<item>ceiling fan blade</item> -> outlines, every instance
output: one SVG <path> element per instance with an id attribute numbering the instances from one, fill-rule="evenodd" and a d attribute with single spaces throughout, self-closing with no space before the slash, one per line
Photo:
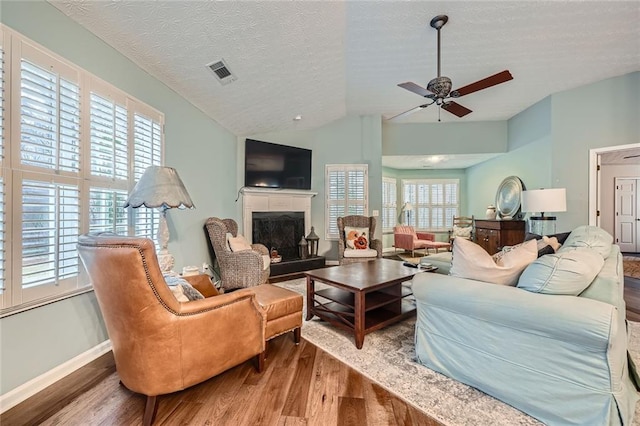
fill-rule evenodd
<path id="1" fill-rule="evenodd" d="M 425 88 L 422 87 L 415 83 L 411 82 L 404 82 L 406 83 L 402 83 L 398 84 L 398 86 L 417 94 L 421 96 L 429 98 L 433 98 L 435 95 Z"/>
<path id="2" fill-rule="evenodd" d="M 623 157 L 623 159 L 628 159 L 633 158 L 640 157 L 640 155 L 631 155 Z"/>
<path id="3" fill-rule="evenodd" d="M 473 111 L 453 101 L 449 101 L 451 102 L 446 102 L 442 104 L 442 108 L 455 115 L 459 117 L 462 117 L 472 112 Z"/>
<path id="4" fill-rule="evenodd" d="M 509 71 L 507 70 L 498 73 L 493 75 L 486 78 L 462 87 L 458 89 L 451 92 L 451 97 L 459 97 L 500 84 L 513 79 L 513 77 Z"/>
<path id="5" fill-rule="evenodd" d="M 406 116 L 423 109 L 427 107 L 432 104 L 424 104 L 422 105 L 421 105 L 401 113 L 387 119 L 388 120 L 393 120 L 401 117 Z"/>

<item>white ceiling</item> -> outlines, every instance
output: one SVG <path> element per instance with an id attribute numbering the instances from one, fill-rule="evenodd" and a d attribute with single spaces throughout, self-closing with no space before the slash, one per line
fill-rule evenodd
<path id="1" fill-rule="evenodd" d="M 224 2 L 202 1 L 142 1 L 48 0 L 52 4 L 181 95 L 233 133 L 240 136 L 292 129 L 314 128 L 348 115 L 377 114 L 387 118 L 424 103 L 421 97 L 396 86 L 408 80 L 424 86 L 436 75 L 436 32 L 428 23 L 437 14 L 447 14 L 450 20 L 442 30 L 442 74 L 451 78 L 455 89 L 508 68 L 515 80 L 457 99 L 459 103 L 475 111 L 461 119 L 442 110 L 442 122 L 506 120 L 550 94 L 640 69 L 640 2 L 579 2 L 369 1 L 270 1 Z M 223 58 L 238 80 L 222 86 L 205 65 Z M 409 116 L 401 122 L 435 122 L 438 118 L 438 108 L 431 107 Z M 294 122 L 295 115 L 301 115 L 303 120 Z"/>
<path id="2" fill-rule="evenodd" d="M 637 172 L 638 176 L 640 176 L 640 148 L 632 148 L 630 149 L 624 149 L 616 151 L 605 152 L 601 154 L 601 165 L 634 165 L 638 167 Z"/>

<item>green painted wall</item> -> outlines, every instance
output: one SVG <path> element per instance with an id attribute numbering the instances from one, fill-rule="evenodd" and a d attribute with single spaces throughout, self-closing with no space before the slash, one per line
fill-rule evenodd
<path id="1" fill-rule="evenodd" d="M 313 130 L 279 132 L 253 135 L 249 138 L 276 143 L 312 149 L 312 191 L 317 192 L 317 196 L 312 199 L 312 224 L 315 228 L 316 232 L 321 238 L 319 244 L 319 254 L 326 256 L 328 260 L 336 260 L 338 254 L 337 241 L 329 241 L 325 239 L 325 212 L 324 208 L 325 192 L 325 183 L 324 176 L 326 164 L 367 164 L 369 173 L 369 215 L 374 210 L 381 211 L 382 201 L 382 149 L 381 116 L 351 116 L 333 122 Z M 243 184 L 243 154 L 238 156 L 238 183 Z M 381 229 L 379 225 L 375 236 L 380 239 Z M 237 206 L 238 217 L 241 217 L 241 205 Z"/>
<path id="2" fill-rule="evenodd" d="M 622 76 L 608 79 L 585 86 L 555 94 L 551 96 L 552 125 L 551 180 L 553 187 L 565 187 L 567 191 L 567 212 L 557 214 L 559 224 L 558 229 L 572 229 L 577 226 L 588 223 L 588 203 L 589 149 L 636 143 L 640 142 L 640 71 Z"/>
<path id="3" fill-rule="evenodd" d="M 496 153 L 507 152 L 507 123 L 503 121 L 495 121 L 493 122 L 436 123 L 421 124 L 417 123 L 399 124 L 384 122 L 382 129 L 382 155 L 447 154 Z"/>
<path id="4" fill-rule="evenodd" d="M 168 213 L 171 236 L 169 248 L 176 258 L 176 271 L 186 264 L 201 265 L 203 261 L 210 261 L 203 226 L 206 217 L 213 216 L 231 217 L 235 214 L 234 201 L 237 189 L 227 178 L 235 174 L 236 137 L 209 118 L 181 97 L 45 1 L 1 1 L 0 21 L 4 24 L 164 113 L 166 124 L 166 164 L 177 169 L 196 205 L 196 209 L 187 211 L 172 210 Z M 106 340 L 106 335 L 93 292 L 0 319 L 2 357 L 0 363 L 0 393 L 3 394 Z"/>
<path id="5" fill-rule="evenodd" d="M 511 175 L 519 175 L 528 189 L 547 188 L 567 188 L 567 212 L 553 214 L 558 218 L 557 231 L 569 231 L 578 226 L 588 223 L 588 201 L 589 149 L 635 143 L 640 139 L 640 72 L 635 72 L 555 94 L 537 103 L 508 121 L 508 137 L 509 153 L 467 169 L 467 199 L 470 212 L 477 216 L 482 215 L 488 203 L 495 201 L 495 191 L 504 177 Z"/>

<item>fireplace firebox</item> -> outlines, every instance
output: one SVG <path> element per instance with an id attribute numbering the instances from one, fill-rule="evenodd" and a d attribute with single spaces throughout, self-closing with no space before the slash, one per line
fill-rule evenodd
<path id="1" fill-rule="evenodd" d="M 274 247 L 282 257 L 282 261 L 287 261 L 299 259 L 298 243 L 305 234 L 304 217 L 304 212 L 252 212 L 252 242 L 265 245 L 270 250 Z"/>

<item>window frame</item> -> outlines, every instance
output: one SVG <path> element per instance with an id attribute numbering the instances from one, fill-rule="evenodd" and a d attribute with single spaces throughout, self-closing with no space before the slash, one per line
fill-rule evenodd
<path id="1" fill-rule="evenodd" d="M 331 209 L 332 206 L 344 205 L 344 215 L 359 214 L 359 213 L 348 212 L 350 208 L 356 208 L 361 207 L 363 215 L 367 216 L 369 207 L 368 204 L 368 164 L 325 164 L 325 240 L 339 240 L 339 234 L 337 228 L 337 223 L 333 222 L 338 218 L 332 216 Z M 362 172 L 364 175 L 363 181 L 364 185 L 363 192 L 363 200 L 358 200 L 349 196 L 348 172 Z M 331 195 L 330 173 L 345 173 L 345 197 L 340 199 L 330 199 Z M 335 232 L 330 232 L 335 227 Z"/>
<path id="2" fill-rule="evenodd" d="M 460 179 L 454 178 L 438 178 L 434 179 L 402 179 L 401 183 L 402 187 L 402 194 L 403 206 L 408 202 L 412 204 L 412 210 L 406 225 L 413 226 L 415 230 L 435 232 L 442 232 L 447 231 L 453 227 L 452 220 L 454 216 L 459 216 L 460 208 Z M 443 203 L 433 203 L 431 185 L 442 185 L 443 195 Z M 429 226 L 418 226 L 420 209 L 426 209 L 429 213 Z M 442 226 L 434 226 L 432 211 L 436 209 L 443 209 L 443 217 Z M 446 185 L 455 185 L 455 203 L 446 203 Z M 429 202 L 419 202 L 419 186 L 429 186 Z M 414 185 L 413 193 L 409 195 L 408 190 L 409 185 Z M 454 209 L 453 213 L 447 216 L 446 209 Z"/>
<path id="3" fill-rule="evenodd" d="M 398 221 L 397 206 L 397 179 L 390 177 L 382 177 L 382 214 L 381 227 L 383 232 L 392 232 Z M 386 220 L 390 220 L 392 224 L 386 223 Z M 388 190 L 384 187 L 388 185 Z"/>
<path id="4" fill-rule="evenodd" d="M 78 224 L 78 235 L 90 232 L 89 195 L 92 188 L 109 189 L 129 193 L 140 174 L 140 165 L 162 165 L 164 161 L 164 114 L 10 28 L 0 23 L 0 47 L 2 51 L 2 88 L 1 105 L 4 109 L 1 118 L 0 162 L 1 194 L 4 212 L 0 211 L 0 221 L 4 221 L 0 243 L 4 248 L 4 262 L 0 263 L 5 285 L 0 280 L 0 318 L 92 290 L 88 276 L 76 250 L 73 250 L 72 274 L 62 273 L 58 266 L 68 262 L 68 240 L 66 250 L 59 241 L 65 240 L 63 227 L 48 228 L 45 222 L 43 228 L 51 232 L 46 236 L 54 242 L 46 244 L 49 248 L 41 261 L 44 269 L 50 264 L 54 265 L 53 278 L 43 280 L 44 284 L 23 287 L 23 234 L 22 207 L 23 179 L 46 185 L 57 184 L 72 185 L 78 192 L 70 199 L 65 196 L 64 203 L 71 199 L 72 220 Z M 117 101 L 126 111 L 126 178 L 91 176 L 91 93 Z M 60 167 L 61 162 L 53 157 L 55 165 L 22 164 L 23 100 L 24 92 L 22 68 L 23 58 L 42 70 L 45 86 L 31 85 L 36 101 L 28 104 L 38 107 L 42 101 L 43 118 L 37 115 L 33 122 L 37 127 L 23 127 L 28 132 L 36 128 L 36 133 L 25 133 L 27 138 L 41 138 L 44 154 L 51 147 L 54 156 L 74 161 L 78 157 L 78 170 L 65 170 Z M 135 149 L 142 140 L 147 140 L 135 124 L 138 116 L 148 119 L 153 134 L 148 147 L 143 146 L 141 152 L 147 149 L 154 153 L 138 163 Z M 137 209 L 125 209 L 126 235 L 135 235 L 136 220 L 145 207 Z M 74 94 L 61 86 L 62 77 L 78 85 L 78 104 L 69 104 L 63 93 Z M 155 236 L 160 213 L 154 209 L 142 216 Z M 43 220 L 58 224 L 65 212 L 47 206 Z M 76 142 L 78 152 L 59 149 L 67 146 L 69 140 Z M 41 78 L 37 75 L 25 70 L 24 78 Z M 54 206 L 64 199 L 57 196 L 49 206 Z M 77 199 L 78 218 L 74 217 Z M 71 235 L 75 241 L 75 227 Z M 51 73 L 51 81 L 45 73 Z M 43 89 L 41 97 L 39 87 Z"/>

